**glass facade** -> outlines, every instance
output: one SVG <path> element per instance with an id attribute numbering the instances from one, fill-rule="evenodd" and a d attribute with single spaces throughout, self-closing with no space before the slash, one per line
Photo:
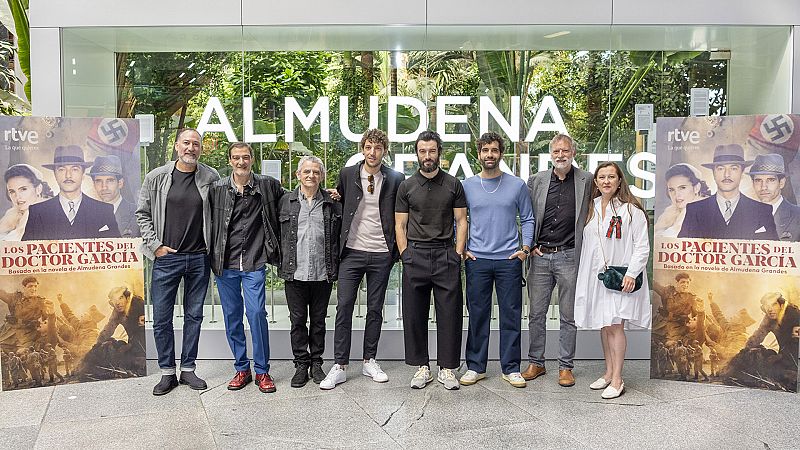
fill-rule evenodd
<path id="1" fill-rule="evenodd" d="M 487 128 L 507 137 L 506 170 L 524 178 L 547 165 L 547 144 L 557 129 L 569 132 L 579 143 L 578 165 L 590 169 L 605 158 L 622 162 L 631 183 L 652 210 L 653 185 L 649 177 L 655 157 L 636 157 L 643 152 L 655 152 L 648 133 L 635 131 L 634 105 L 653 104 L 654 117 L 689 115 L 690 88 L 708 88 L 710 115 L 787 112 L 791 81 L 790 27 L 694 26 L 548 26 L 336 26 L 296 27 L 69 28 L 63 30 L 63 111 L 65 116 L 132 116 L 151 113 L 155 119 L 155 141 L 143 148 L 143 173 L 173 158 L 172 145 L 177 129 L 229 123 L 236 140 L 246 140 L 247 134 L 271 136 L 256 139 L 256 170 L 279 176 L 285 188 L 293 188 L 295 163 L 303 154 L 317 154 L 328 166 L 327 187 L 334 187 L 339 170 L 358 152 L 357 136 L 372 125 L 393 132 L 389 164 L 409 175 L 416 169 L 412 135 L 427 127 L 447 134 L 442 166 L 461 179 L 479 171 L 475 158 L 474 139 Z M 205 134 L 203 161 L 228 174 L 226 148 L 231 136 L 212 131 Z M 387 295 L 387 324 L 399 316 L 399 270 L 396 266 Z M 281 283 L 273 276 L 268 282 L 268 301 L 279 308 L 285 304 Z M 207 303 L 219 304 L 210 289 Z M 218 310 L 206 318 L 214 321 Z"/>

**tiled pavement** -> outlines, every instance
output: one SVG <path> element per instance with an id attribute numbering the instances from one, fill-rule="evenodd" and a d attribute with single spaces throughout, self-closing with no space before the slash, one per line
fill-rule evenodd
<path id="1" fill-rule="evenodd" d="M 548 363 L 549 373 L 518 390 L 499 379 L 498 362 L 491 362 L 487 379 L 458 391 L 446 391 L 435 381 L 422 391 L 407 388 L 414 369 L 397 360 L 382 363 L 391 380 L 380 385 L 361 375 L 358 361 L 349 368 L 350 380 L 331 391 L 321 391 L 313 382 L 298 390 L 288 387 L 293 368 L 289 361 L 274 361 L 271 372 L 279 388 L 276 394 L 261 394 L 253 384 L 240 391 L 228 391 L 225 386 L 232 373 L 230 361 L 199 361 L 198 374 L 208 381 L 209 389 L 198 393 L 183 385 L 164 397 L 153 397 L 151 391 L 159 375 L 144 378 L 49 387 L 0 393 L 0 448 L 79 448 L 84 449 L 169 448 L 389 448 L 610 448 L 775 449 L 800 447 L 800 402 L 796 394 L 749 390 L 729 387 L 648 380 L 648 361 L 627 361 L 625 371 L 626 393 L 617 400 L 605 401 L 587 385 L 602 373 L 602 361 L 576 361 L 576 386 L 564 389 L 556 384 L 556 365 Z"/>

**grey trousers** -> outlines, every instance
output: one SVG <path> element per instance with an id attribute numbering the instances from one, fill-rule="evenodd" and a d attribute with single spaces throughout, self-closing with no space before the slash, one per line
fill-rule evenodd
<path id="1" fill-rule="evenodd" d="M 546 340 L 546 317 L 554 287 L 558 285 L 558 301 L 560 316 L 559 351 L 558 363 L 560 369 L 572 369 L 575 352 L 577 330 L 574 320 L 574 307 L 577 276 L 577 263 L 575 259 L 575 248 L 539 256 L 531 255 L 531 263 L 527 280 L 530 306 L 529 311 L 529 350 L 528 354 L 530 363 L 543 367 L 545 361 L 544 356 Z"/>

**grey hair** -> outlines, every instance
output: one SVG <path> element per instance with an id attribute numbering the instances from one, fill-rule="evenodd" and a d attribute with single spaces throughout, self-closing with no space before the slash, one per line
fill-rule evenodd
<path id="1" fill-rule="evenodd" d="M 309 162 L 315 163 L 319 165 L 321 174 L 321 179 L 324 180 L 326 175 L 326 169 L 322 160 L 316 156 L 310 155 L 306 155 L 301 157 L 297 165 L 296 174 L 299 175 L 300 169 L 304 163 Z"/>
<path id="2" fill-rule="evenodd" d="M 573 153 L 577 153 L 577 144 L 574 139 L 567 134 L 559 133 L 550 140 L 549 147 L 549 151 L 553 152 L 552 151 L 555 144 L 562 141 L 567 141 Z"/>

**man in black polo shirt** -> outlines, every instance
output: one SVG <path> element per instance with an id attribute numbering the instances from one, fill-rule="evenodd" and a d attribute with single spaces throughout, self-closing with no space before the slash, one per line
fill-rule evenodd
<path id="1" fill-rule="evenodd" d="M 428 314 L 432 289 L 437 320 L 437 343 L 438 381 L 451 391 L 460 387 L 453 370 L 459 366 L 462 331 L 461 263 L 463 259 L 468 227 L 466 211 L 467 203 L 461 183 L 438 167 L 443 144 L 437 132 L 425 131 L 418 136 L 415 145 L 420 169 L 411 177 L 401 183 L 397 193 L 395 212 L 397 244 L 403 264 L 403 295 L 404 339 L 407 364 L 419 367 L 411 382 L 411 388 L 423 388 L 433 380 L 429 366 L 428 343 Z M 456 244 L 453 248 L 454 219 L 456 223 Z"/>
<path id="2" fill-rule="evenodd" d="M 591 173 L 582 170 L 572 165 L 576 151 L 575 141 L 567 135 L 559 134 L 550 141 L 550 154 L 553 164 L 553 169 L 534 174 L 527 182 L 531 192 L 536 224 L 534 247 L 528 275 L 528 286 L 530 303 L 529 322 L 529 367 L 522 374 L 527 381 L 545 374 L 544 357 L 546 333 L 546 316 L 554 287 L 558 285 L 558 300 L 560 317 L 559 384 L 564 387 L 573 386 L 575 382 L 572 372 L 577 330 L 574 321 L 574 301 L 582 238 L 593 177 Z"/>

